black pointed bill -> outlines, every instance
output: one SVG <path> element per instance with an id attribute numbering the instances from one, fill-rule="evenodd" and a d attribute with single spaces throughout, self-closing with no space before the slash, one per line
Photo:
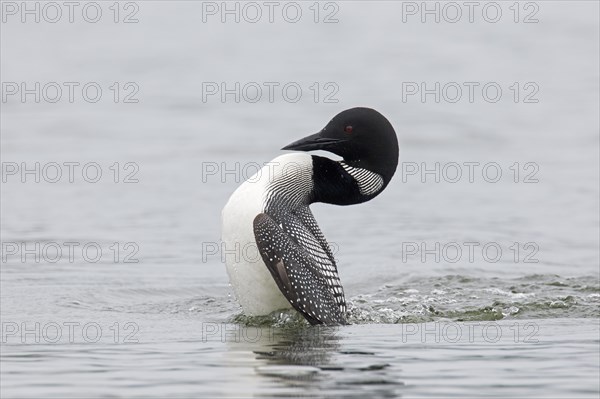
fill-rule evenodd
<path id="1" fill-rule="evenodd" d="M 332 138 L 326 138 L 321 136 L 321 132 L 319 132 L 296 141 L 282 148 L 282 150 L 297 150 L 301 151 L 324 150 L 328 150 L 333 145 L 339 144 L 344 142 L 345 140 L 338 139 Z"/>

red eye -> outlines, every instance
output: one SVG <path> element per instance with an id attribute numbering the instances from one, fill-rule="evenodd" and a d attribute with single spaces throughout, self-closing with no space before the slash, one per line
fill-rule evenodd
<path id="1" fill-rule="evenodd" d="M 349 126 L 346 126 L 344 130 L 345 130 L 345 132 L 349 134 L 352 133 L 353 127 L 351 125 L 347 125 Z"/>

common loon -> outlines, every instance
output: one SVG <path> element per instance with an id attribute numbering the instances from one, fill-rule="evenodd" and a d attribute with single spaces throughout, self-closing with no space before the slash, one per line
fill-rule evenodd
<path id="1" fill-rule="evenodd" d="M 396 133 L 388 120 L 374 109 L 358 107 L 346 110 L 338 114 L 319 132 L 287 145 L 281 149 L 303 151 L 324 150 L 342 157 L 341 161 L 304 153 L 290 153 L 277 157 L 248 179 L 232 194 L 222 212 L 222 243 L 228 251 L 239 251 L 237 256 L 226 256 L 226 268 L 237 299 L 247 315 L 265 315 L 277 310 L 292 307 L 311 323 L 331 325 L 346 324 L 346 303 L 333 254 L 308 205 L 318 202 L 340 205 L 358 204 L 372 199 L 385 189 L 397 169 L 399 151 Z"/>

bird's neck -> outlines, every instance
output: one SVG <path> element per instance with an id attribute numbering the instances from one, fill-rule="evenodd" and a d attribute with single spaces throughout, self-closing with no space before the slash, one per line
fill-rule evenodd
<path id="1" fill-rule="evenodd" d="M 387 181 L 379 174 L 362 167 L 353 162 L 344 161 L 335 161 L 328 158 L 304 153 L 294 153 L 280 156 L 263 168 L 262 175 L 268 179 L 265 201 L 265 210 L 272 212 L 285 212 L 317 202 L 339 205 L 350 205 L 365 202 L 377 196 L 387 186 Z"/>
<path id="2" fill-rule="evenodd" d="M 313 166 L 312 157 L 306 153 L 290 153 L 279 156 L 264 166 L 261 171 L 259 178 L 263 185 L 264 189 L 264 210 L 268 212 L 272 215 L 276 213 L 285 213 L 310 204 L 314 185 L 313 178 Z"/>
<path id="3" fill-rule="evenodd" d="M 385 186 L 385 182 L 381 176 L 366 169 L 351 166 L 346 161 L 334 161 L 328 158 L 317 156 L 312 156 L 313 164 L 313 187 L 311 195 L 310 202 L 320 202 L 341 205 L 348 205 L 361 203 L 369 200 L 373 198 L 382 191 Z"/>

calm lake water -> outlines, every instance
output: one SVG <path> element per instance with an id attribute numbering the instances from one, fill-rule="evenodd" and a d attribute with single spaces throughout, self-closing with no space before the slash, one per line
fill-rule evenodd
<path id="1" fill-rule="evenodd" d="M 2 2 L 1 203 L 1 394 L 3 398 L 40 397 L 395 397 L 596 397 L 600 394 L 599 169 L 599 5 L 592 1 L 480 2 L 470 8 L 461 3 L 381 2 L 277 3 L 271 8 L 263 3 L 151 1 L 79 3 L 72 8 L 29 2 L 26 14 L 22 2 Z M 220 243 L 220 211 L 233 190 L 288 143 L 321 129 L 336 112 L 355 106 L 371 106 L 389 117 L 399 136 L 402 163 L 387 190 L 371 202 L 349 208 L 317 204 L 312 209 L 335 253 L 349 305 L 349 327 L 309 327 L 291 313 L 252 319 L 242 315 L 229 286 L 223 260 L 227 256 L 254 256 L 252 248 L 223 248 Z"/>

